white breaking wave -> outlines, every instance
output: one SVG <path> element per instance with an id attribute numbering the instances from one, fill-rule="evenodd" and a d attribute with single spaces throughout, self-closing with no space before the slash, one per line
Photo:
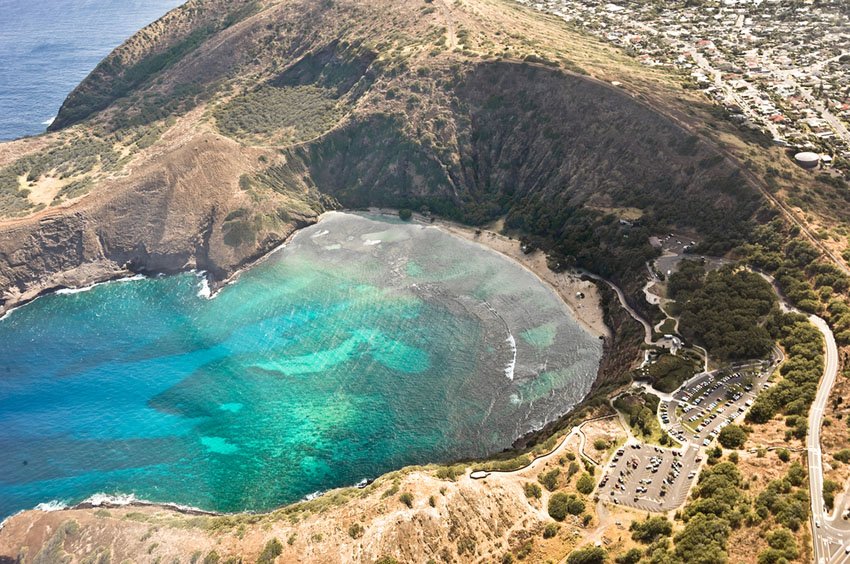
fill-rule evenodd
<path id="1" fill-rule="evenodd" d="M 76 288 L 63 288 L 55 291 L 56 294 L 65 295 L 71 295 L 90 291 L 96 287 L 107 284 L 137 281 L 146 279 L 145 275 L 139 274 L 131 276 L 92 284 L 87 286 Z"/>
<path id="2" fill-rule="evenodd" d="M 2 321 L 8 318 L 14 311 L 18 310 L 18 309 L 23 306 L 17 306 L 19 307 L 14 307 L 5 312 L 1 317 L 0 315 L 0 321 Z"/>
<path id="3" fill-rule="evenodd" d="M 180 511 L 202 513 L 213 515 L 220 513 L 205 510 L 192 506 L 169 502 L 155 502 L 138 498 L 133 494 L 115 494 L 97 493 L 84 500 L 78 505 L 90 505 L 96 507 L 103 506 L 120 507 L 118 506 L 139 505 L 165 507 L 174 509 Z"/>
<path id="4" fill-rule="evenodd" d="M 200 280 L 199 284 L 199 288 L 197 293 L 197 297 L 207 299 L 212 299 L 212 293 L 210 285 L 207 277 L 205 271 L 201 271 L 196 273 Z"/>
<path id="5" fill-rule="evenodd" d="M 516 365 L 517 359 L 517 349 L 516 342 L 514 336 L 509 332 L 506 340 L 509 344 L 511 348 L 512 352 L 512 359 L 508 363 L 505 368 L 505 375 L 509 380 L 513 381 L 514 377 L 514 373 Z"/>
<path id="6" fill-rule="evenodd" d="M 331 232 L 328 230 L 322 230 L 310 236 L 311 239 L 322 237 L 329 234 Z"/>
<path id="7" fill-rule="evenodd" d="M 147 277 L 141 274 L 137 274 L 129 277 L 122 278 L 95 283 L 84 287 L 76 288 L 64 288 L 56 290 L 52 293 L 63 295 L 71 295 L 90 291 L 98 286 L 106 284 L 144 280 Z M 13 312 L 35 301 L 35 299 L 31 301 L 12 308 L 7 311 L 0 317 L 0 321 L 2 321 L 9 317 Z"/>
<path id="8" fill-rule="evenodd" d="M 113 495 L 102 493 L 96 493 L 83 501 L 82 504 L 89 504 L 96 507 L 104 505 L 115 506 L 126 506 L 141 501 L 133 494 L 121 494 Z"/>
<path id="9" fill-rule="evenodd" d="M 54 116 L 42 122 L 41 121 L 41 125 L 49 126 L 50 125 L 55 121 L 56 117 L 57 116 Z"/>
<path id="10" fill-rule="evenodd" d="M 367 240 L 363 242 L 364 247 L 365 246 L 372 246 L 377 245 L 382 243 L 382 241 L 380 240 Z"/>
<path id="11" fill-rule="evenodd" d="M 45 503 L 41 503 L 35 506 L 34 510 L 38 511 L 49 512 L 58 511 L 63 510 L 68 508 L 68 504 L 64 502 L 56 500 L 54 500 Z"/>
<path id="12" fill-rule="evenodd" d="M 322 491 L 317 491 L 306 495 L 303 499 L 303 501 L 311 501 L 320 497 L 325 493 Z"/>

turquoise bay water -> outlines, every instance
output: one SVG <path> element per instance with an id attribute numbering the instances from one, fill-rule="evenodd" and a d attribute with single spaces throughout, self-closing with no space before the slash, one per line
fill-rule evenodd
<path id="1" fill-rule="evenodd" d="M 600 341 L 581 330 L 555 295 L 529 273 L 499 255 L 431 228 L 347 214 L 335 214 L 298 234 L 291 243 L 209 300 L 199 295 L 200 279 L 192 274 L 105 284 L 84 292 L 45 296 L 0 320 L 0 517 L 53 499 L 73 504 L 99 492 L 225 511 L 269 509 L 316 491 L 353 483 L 408 464 L 485 455 L 506 447 L 519 435 L 563 413 L 589 390 L 601 353 Z"/>

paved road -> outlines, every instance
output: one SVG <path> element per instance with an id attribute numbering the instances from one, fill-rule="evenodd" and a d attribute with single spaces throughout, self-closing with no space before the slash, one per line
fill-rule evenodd
<path id="1" fill-rule="evenodd" d="M 824 336 L 826 347 L 824 374 L 819 385 L 816 397 L 809 414 L 808 431 L 806 442 L 808 453 L 809 480 L 811 504 L 814 558 L 816 563 L 829 562 L 841 562 L 844 554 L 844 544 L 850 542 L 847 529 L 839 514 L 837 519 L 829 519 L 824 509 L 823 493 L 823 467 L 820 440 L 820 431 L 827 402 L 838 371 L 838 351 L 832 331 L 824 320 L 813 315 L 808 318 Z"/>

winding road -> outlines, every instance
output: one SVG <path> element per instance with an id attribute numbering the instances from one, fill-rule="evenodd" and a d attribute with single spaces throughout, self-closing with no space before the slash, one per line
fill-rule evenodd
<path id="1" fill-rule="evenodd" d="M 832 331 L 822 318 L 812 315 L 808 319 L 824 336 L 826 351 L 823 377 L 820 382 L 814 402 L 810 410 L 806 443 L 808 455 L 809 485 L 810 493 L 814 559 L 815 563 L 836 562 L 850 562 L 850 555 L 845 553 L 845 545 L 850 546 L 850 527 L 841 518 L 840 507 L 833 519 L 829 519 L 824 507 L 823 492 L 823 459 L 820 442 L 820 430 L 828 399 L 837 374 L 839 365 L 838 350 Z"/>

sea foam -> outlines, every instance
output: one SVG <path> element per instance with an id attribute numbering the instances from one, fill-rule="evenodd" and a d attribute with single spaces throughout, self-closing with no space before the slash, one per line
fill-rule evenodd
<path id="1" fill-rule="evenodd" d="M 509 332 L 506 340 L 509 344 L 512 352 L 512 358 L 507 364 L 505 368 L 505 375 L 509 380 L 513 381 L 514 377 L 514 373 L 517 361 L 517 347 L 515 339 L 513 335 Z"/>
<path id="2" fill-rule="evenodd" d="M 208 299 L 212 299 L 212 293 L 210 285 L 208 280 L 204 272 L 198 273 L 200 279 L 198 291 L 196 295 L 200 298 Z"/>
<path id="3" fill-rule="evenodd" d="M 57 500 L 52 500 L 52 501 L 41 503 L 35 506 L 34 510 L 38 511 L 49 512 L 58 511 L 63 510 L 68 508 L 68 504 L 64 502 Z"/>
<path id="4" fill-rule="evenodd" d="M 147 278 L 141 274 L 131 276 L 97 283 L 77 288 L 63 288 L 55 291 L 56 294 L 63 295 L 70 295 L 82 293 L 90 291 L 97 287 L 105 284 L 129 282 L 143 280 Z"/>

